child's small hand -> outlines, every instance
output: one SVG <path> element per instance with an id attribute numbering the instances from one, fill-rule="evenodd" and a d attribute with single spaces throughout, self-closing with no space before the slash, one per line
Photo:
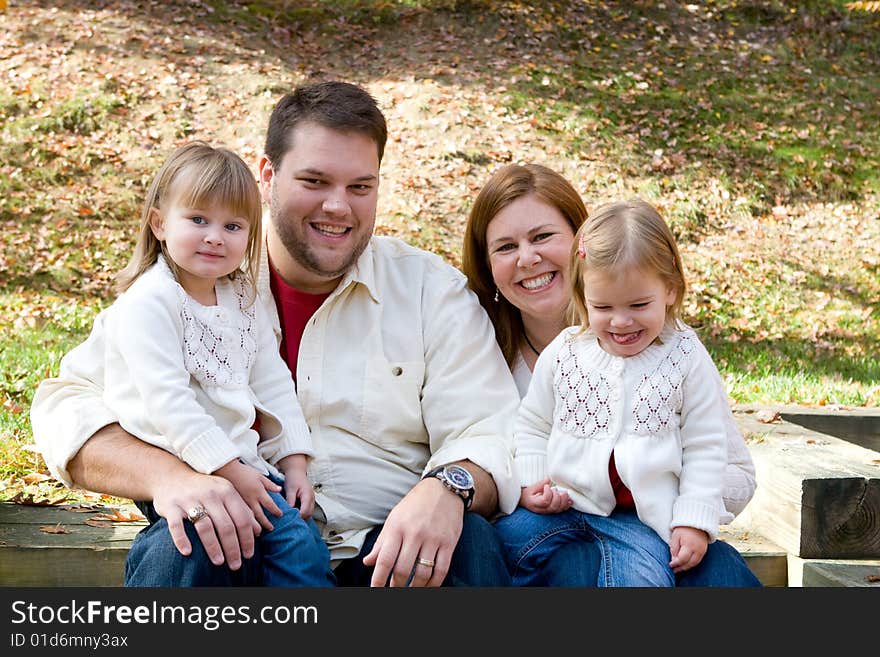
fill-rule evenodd
<path id="1" fill-rule="evenodd" d="M 684 572 L 698 565 L 705 554 L 709 540 L 708 534 L 702 530 L 690 527 L 680 526 L 673 528 L 671 533 L 670 548 L 672 558 L 669 564 L 674 573 Z"/>
<path id="2" fill-rule="evenodd" d="M 295 507 L 299 499 L 299 510 L 301 518 L 308 520 L 313 513 L 315 500 L 314 490 L 307 476 L 307 458 L 300 454 L 292 454 L 280 460 L 277 465 L 285 477 L 285 486 L 286 498 L 291 507 Z"/>
<path id="3" fill-rule="evenodd" d="M 265 514 L 264 509 L 276 516 L 280 517 L 283 513 L 267 492 L 280 492 L 282 488 L 254 468 L 236 459 L 224 465 L 213 473 L 226 479 L 232 483 L 240 495 L 251 509 L 260 525 L 267 531 L 271 531 L 273 526 Z"/>
<path id="4" fill-rule="evenodd" d="M 562 512 L 571 507 L 572 503 L 567 492 L 560 492 L 552 486 L 549 478 L 521 488 L 520 505 L 534 513 L 545 514 L 553 514 Z"/>

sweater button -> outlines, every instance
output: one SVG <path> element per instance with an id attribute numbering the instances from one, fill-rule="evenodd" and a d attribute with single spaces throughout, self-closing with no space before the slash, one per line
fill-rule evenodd
<path id="1" fill-rule="evenodd" d="M 399 376 L 403 373 L 403 369 L 398 366 L 394 366 L 391 371 L 392 375 L 396 377 Z"/>

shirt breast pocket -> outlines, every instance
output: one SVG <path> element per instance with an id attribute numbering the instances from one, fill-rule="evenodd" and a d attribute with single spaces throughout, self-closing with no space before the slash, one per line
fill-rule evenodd
<path id="1" fill-rule="evenodd" d="M 425 363 L 417 361 L 393 362 L 380 357 L 367 360 L 361 424 L 361 435 L 366 440 L 381 447 L 392 449 L 403 442 L 418 442 L 427 444 L 428 440 L 422 416 L 421 399 L 425 370 Z"/>

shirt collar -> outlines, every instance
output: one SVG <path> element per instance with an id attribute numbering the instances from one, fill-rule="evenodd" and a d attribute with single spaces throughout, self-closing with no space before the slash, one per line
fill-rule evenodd
<path id="1" fill-rule="evenodd" d="M 372 236 L 363 252 L 359 257 L 355 264 L 343 277 L 336 289 L 331 292 L 331 297 L 338 295 L 350 285 L 359 283 L 363 285 L 374 302 L 381 303 L 376 276 L 374 254 L 374 244 L 379 237 Z M 267 231 L 264 227 L 263 238 L 263 246 L 261 250 L 258 276 L 259 280 L 264 281 L 267 289 L 269 285 L 268 248 L 266 239 Z M 269 226 L 270 217 L 266 213 L 263 218 L 263 227 Z"/>
<path id="2" fill-rule="evenodd" d="M 374 302 L 381 303 L 376 277 L 374 251 L 374 245 L 377 239 L 374 235 L 368 242 L 366 247 L 354 265 L 343 277 L 334 293 L 343 291 L 350 285 L 358 283 L 364 286 Z"/>

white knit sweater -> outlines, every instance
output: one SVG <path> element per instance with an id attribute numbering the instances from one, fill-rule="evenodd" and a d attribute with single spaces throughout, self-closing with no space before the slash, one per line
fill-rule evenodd
<path id="1" fill-rule="evenodd" d="M 757 487 L 755 468 L 751 455 L 727 402 L 728 396 L 722 379 L 716 368 L 713 367 L 713 384 L 719 397 L 723 401 L 724 411 L 720 419 L 724 426 L 727 444 L 727 464 L 724 474 L 722 496 L 724 507 L 720 520 L 721 524 L 731 523 L 737 515 L 743 511 L 753 496 Z M 519 351 L 511 370 L 521 398 L 525 396 L 533 374 Z"/>
<path id="2" fill-rule="evenodd" d="M 521 405 L 515 429 L 515 463 L 523 487 L 549 476 L 559 489 L 569 492 L 575 509 L 607 517 L 617 505 L 607 469 L 612 450 L 621 480 L 632 492 L 639 518 L 669 542 L 671 529 L 680 525 L 702 529 L 716 539 L 722 506 L 721 493 L 728 446 L 722 420 L 725 409 L 714 385 L 715 368 L 708 353 L 692 330 L 663 329 L 659 340 L 634 357 L 622 358 L 604 352 L 593 334 L 576 335 L 577 328 L 566 329 L 540 354 L 529 389 Z"/>
<path id="3" fill-rule="evenodd" d="M 260 303 L 254 303 L 241 279 L 222 278 L 216 285 L 217 306 L 203 306 L 188 295 L 176 281 L 162 256 L 156 263 L 96 319 L 96 331 L 103 322 L 106 332 L 104 347 L 104 402 L 125 430 L 141 439 L 172 452 L 201 473 L 210 473 L 236 457 L 265 473 L 281 474 L 273 465 L 287 454 L 313 454 L 309 430 L 299 406 L 292 377 L 279 354 L 271 323 Z M 260 419 L 260 436 L 251 428 L 258 411 Z"/>

